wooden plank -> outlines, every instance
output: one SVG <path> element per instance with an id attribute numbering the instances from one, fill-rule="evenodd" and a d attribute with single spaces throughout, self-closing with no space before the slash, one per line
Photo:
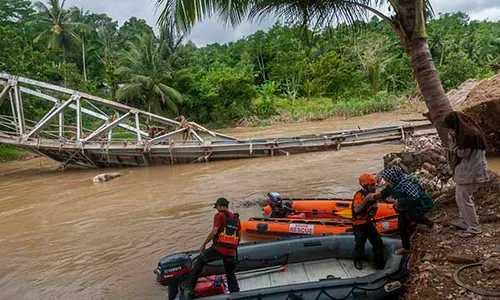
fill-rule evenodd
<path id="1" fill-rule="evenodd" d="M 318 281 L 321 279 L 326 279 L 328 275 L 330 275 L 341 278 L 349 278 L 348 274 L 340 263 L 337 259 L 328 259 L 330 260 L 325 260 L 308 262 L 304 263 L 304 267 L 308 277 L 310 281 Z"/>
<path id="2" fill-rule="evenodd" d="M 242 280 L 238 281 L 239 286 L 241 291 L 250 290 L 260 288 L 264 288 L 269 287 L 271 286 L 270 275 L 271 274 L 261 274 L 263 275 L 259 275 L 252 277 L 246 278 Z"/>
<path id="3" fill-rule="evenodd" d="M 357 270 L 354 266 L 354 261 L 351 259 L 340 259 L 339 262 L 342 266 L 342 267 L 347 273 L 350 279 L 351 278 L 360 277 L 372 274 L 373 273 L 377 271 L 371 267 L 371 263 L 366 261 L 363 261 L 363 269 L 361 270 Z"/>
<path id="4" fill-rule="evenodd" d="M 298 263 L 300 264 L 295 264 L 287 265 L 287 270 L 283 273 L 279 273 L 271 274 L 271 277 L 273 286 L 293 284 L 307 282 L 309 282 L 309 279 L 302 263 Z"/>

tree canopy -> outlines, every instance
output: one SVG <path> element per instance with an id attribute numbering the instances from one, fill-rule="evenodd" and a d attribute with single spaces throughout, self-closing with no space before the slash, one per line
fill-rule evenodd
<path id="1" fill-rule="evenodd" d="M 171 117 L 181 114 L 200 123 L 223 125 L 254 117 L 263 119 L 285 114 L 312 113 L 338 109 L 343 113 L 355 114 L 388 109 L 393 98 L 413 94 L 417 89 L 409 58 L 397 36 L 377 17 L 352 25 L 341 23 L 316 29 L 305 27 L 299 22 L 285 25 L 278 22 L 267 31 L 258 31 L 247 37 L 225 44 L 216 43 L 201 47 L 188 40 L 169 23 L 156 34 L 146 21 L 133 17 L 121 26 L 108 15 L 79 8 L 64 7 L 65 1 L 52 0 L 35 5 L 25 0 L 0 0 L 0 71 L 47 81 L 127 103 Z M 436 15 L 427 24 L 429 46 L 445 89 L 454 88 L 468 78 L 483 78 L 493 75 L 500 66 L 500 23 L 487 21 L 471 21 L 465 13 Z M 28 118 L 36 119 L 38 112 L 37 107 L 29 107 Z M 238 22 L 237 15 L 227 15 L 230 21 Z"/>

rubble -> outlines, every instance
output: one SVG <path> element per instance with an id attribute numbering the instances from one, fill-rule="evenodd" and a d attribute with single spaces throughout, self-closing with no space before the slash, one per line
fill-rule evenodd
<path id="1" fill-rule="evenodd" d="M 447 153 L 441 146 L 441 142 L 438 135 L 433 136 L 413 137 L 406 140 L 403 152 L 397 153 L 390 153 L 384 157 L 384 167 L 396 165 L 399 166 L 406 172 L 419 181 L 424 188 L 435 198 L 451 192 L 456 187 L 452 177 L 453 173 L 447 161 Z"/>
<path id="2" fill-rule="evenodd" d="M 476 208 L 483 232 L 469 239 L 464 240 L 457 235 L 457 230 L 448 224 L 449 220 L 457 219 L 459 214 L 454 197 L 455 183 L 453 179 L 453 172 L 447 162 L 448 153 L 441 147 L 441 142 L 437 136 L 412 137 L 405 141 L 405 146 L 403 152 L 387 154 L 384 158 L 384 167 L 398 165 L 414 178 L 420 182 L 433 198 L 436 207 L 428 214 L 431 219 L 443 225 L 442 233 L 435 235 L 429 234 L 429 229 L 425 226 L 417 226 L 416 230 L 412 237 L 412 251 L 410 257 L 410 267 L 411 273 L 407 292 L 401 299 L 409 300 L 432 299 L 470 299 L 481 300 L 500 299 L 499 297 L 484 296 L 477 293 L 458 286 L 454 279 L 453 274 L 462 266 L 477 262 L 486 264 L 485 270 L 491 270 L 491 273 L 484 272 L 480 266 L 468 268 L 461 272 L 460 280 L 469 286 L 486 291 L 500 291 L 500 274 L 498 262 L 500 258 L 500 179 L 498 175 L 490 173 L 491 181 L 479 188 L 475 195 Z"/>
<path id="3" fill-rule="evenodd" d="M 474 80 L 468 80 L 459 86 L 457 90 L 448 91 L 447 95 L 454 110 L 458 111 L 462 111 L 474 118 L 485 133 L 486 138 L 487 152 L 490 154 L 500 155 L 500 149 L 500 119 L 498 116 L 500 115 L 500 73 L 491 78 L 480 81 Z M 428 116 L 428 113 L 423 114 Z"/>
<path id="4" fill-rule="evenodd" d="M 474 255 L 467 254 L 461 253 L 449 253 L 446 257 L 447 261 L 452 262 L 450 263 L 467 264 L 474 263 L 479 261 L 478 257 Z"/>
<path id="5" fill-rule="evenodd" d="M 500 272 L 500 259 L 492 258 L 488 258 L 483 264 L 481 268 L 481 271 L 485 273 Z M 500 278 L 500 273 L 498 275 Z"/>

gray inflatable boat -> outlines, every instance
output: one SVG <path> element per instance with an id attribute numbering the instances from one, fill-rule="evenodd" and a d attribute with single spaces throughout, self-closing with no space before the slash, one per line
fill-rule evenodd
<path id="1" fill-rule="evenodd" d="M 362 271 L 355 269 L 353 263 L 354 235 L 303 236 L 241 244 L 238 248 L 238 260 L 237 275 L 240 291 L 236 293 L 225 293 L 201 299 L 288 299 L 292 300 L 305 299 L 381 299 L 400 292 L 408 275 L 408 255 L 394 255 L 396 249 L 402 246 L 399 238 L 384 237 L 386 266 L 383 270 L 376 270 L 371 267 L 372 254 L 371 245 L 367 241 Z M 190 270 L 194 259 L 200 254 L 196 250 L 191 252 L 172 254 L 161 259 L 155 271 L 157 282 L 169 287 L 169 299 L 183 298 L 183 293 L 179 293 L 179 284 Z M 204 267 L 201 276 L 224 274 L 223 261 L 216 261 Z"/>

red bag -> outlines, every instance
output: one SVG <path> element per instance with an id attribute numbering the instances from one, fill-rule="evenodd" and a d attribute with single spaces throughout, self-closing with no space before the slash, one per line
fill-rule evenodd
<path id="1" fill-rule="evenodd" d="M 194 290 L 194 298 L 206 297 L 215 295 L 224 294 L 226 293 L 226 281 L 225 276 L 221 275 L 211 275 L 213 276 L 201 277 L 198 280 L 196 286 Z"/>

